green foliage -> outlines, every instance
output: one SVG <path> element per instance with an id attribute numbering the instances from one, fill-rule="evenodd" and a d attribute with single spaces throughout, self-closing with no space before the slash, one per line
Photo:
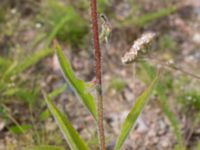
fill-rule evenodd
<path id="1" fill-rule="evenodd" d="M 56 97 L 57 96 L 63 92 L 64 92 L 64 91 L 67 87 L 67 85 L 61 85 L 61 86 L 55 89 L 50 93 L 49 92 L 49 97 L 52 98 Z"/>
<path id="2" fill-rule="evenodd" d="M 62 4 L 55 0 L 47 0 L 43 9 L 44 10 L 38 18 L 39 18 L 39 20 L 45 24 L 48 31 L 46 32 L 52 32 L 48 39 L 48 42 L 46 43 L 49 43 L 49 39 L 52 39 L 54 34 L 55 34 L 57 39 L 64 42 L 69 42 L 67 43 L 75 45 L 77 46 L 82 44 L 84 40 L 86 33 L 88 33 L 88 26 L 86 22 L 75 10 L 72 6 L 73 5 Z"/>
<path id="3" fill-rule="evenodd" d="M 200 150 L 200 141 L 197 146 L 197 150 Z"/>
<path id="4" fill-rule="evenodd" d="M 148 89 L 143 92 L 137 99 L 134 105 L 129 113 L 122 126 L 122 128 L 119 135 L 114 149 L 116 150 L 120 150 L 121 147 L 128 135 L 136 120 L 144 108 L 149 99 L 150 94 L 151 94 L 156 86 L 156 85 L 158 81 L 158 75 L 152 82 Z"/>
<path id="5" fill-rule="evenodd" d="M 167 103 L 167 98 L 165 94 L 164 90 L 161 84 L 159 86 L 158 84 L 156 91 L 160 99 L 159 99 L 161 104 L 162 110 L 165 115 L 168 119 L 169 120 L 172 127 L 178 143 L 179 150 L 182 150 L 184 148 L 182 135 L 181 134 L 181 130 L 179 126 L 176 118 L 172 111 L 169 109 L 169 105 Z"/>
<path id="6" fill-rule="evenodd" d="M 24 124 L 20 125 L 16 125 L 9 127 L 9 131 L 14 134 L 21 134 L 26 132 L 30 129 L 33 128 L 28 124 Z"/>
<path id="7" fill-rule="evenodd" d="M 48 109 L 45 109 L 45 110 L 41 112 L 39 116 L 39 120 L 42 121 L 46 120 L 50 115 L 50 113 Z"/>
<path id="8" fill-rule="evenodd" d="M 180 95 L 178 95 L 177 99 L 178 101 L 181 105 L 184 110 L 189 110 L 187 109 L 193 110 L 200 111 L 200 96 L 199 92 L 198 92 L 195 90 L 189 89 L 191 90 L 187 90 L 180 93 Z"/>
<path id="9" fill-rule="evenodd" d="M 87 86 L 84 82 L 84 81 L 77 79 L 76 78 L 74 75 L 73 71 L 70 66 L 69 63 L 65 57 L 61 49 L 57 43 L 55 46 L 56 52 L 61 69 L 65 78 L 70 85 L 74 90 L 77 95 L 80 99 L 84 105 L 89 111 L 91 113 L 95 120 L 97 120 L 97 114 L 96 109 L 95 102 L 92 96 L 92 95 L 87 92 Z"/>
<path id="10" fill-rule="evenodd" d="M 5 13 L 4 11 L 1 7 L 0 9 L 0 24 L 4 21 L 5 17 L 4 19 Z"/>
<path id="11" fill-rule="evenodd" d="M 176 7 L 169 7 L 161 9 L 156 12 L 149 13 L 146 15 L 140 17 L 134 21 L 133 21 L 135 25 L 142 26 L 146 25 L 147 23 L 153 21 L 162 17 L 168 16 L 170 14 L 176 11 Z"/>
<path id="12" fill-rule="evenodd" d="M 169 91 L 168 90 L 170 91 L 173 90 L 174 86 L 173 88 L 173 77 L 169 74 L 171 73 L 165 73 L 165 78 L 162 79 L 162 85 L 164 90 L 165 88 L 165 91 Z"/>
<path id="13" fill-rule="evenodd" d="M 46 145 L 43 145 L 39 146 L 35 146 L 31 148 L 26 148 L 23 150 L 63 150 L 65 149 L 60 147 L 54 146 Z"/>
<path id="14" fill-rule="evenodd" d="M 179 125 L 178 124 L 177 120 L 175 116 L 171 110 L 168 108 L 170 108 L 167 102 L 167 98 L 165 92 L 162 82 L 160 83 L 158 83 L 156 90 L 157 95 L 159 96 L 159 100 L 161 105 L 162 110 L 165 116 L 166 116 L 170 123 L 173 129 L 174 133 L 176 136 L 177 142 L 178 140 L 178 145 L 176 145 L 180 148 L 181 148 L 185 147 L 183 145 L 183 141 Z M 156 73 L 155 74 L 155 69 L 150 65 L 146 62 L 141 62 L 141 64 L 140 64 L 143 70 L 145 70 L 149 76 L 150 80 L 152 80 Z M 171 88 L 171 78 L 170 80 L 170 84 L 169 84 Z M 164 86 L 166 86 L 165 84 Z"/>
<path id="15" fill-rule="evenodd" d="M 11 61 L 3 57 L 0 57 L 0 72 L 5 72 L 8 67 L 11 63 Z M 2 76 L 1 74 L 0 77 Z"/>
<path id="16" fill-rule="evenodd" d="M 2 94 L 3 96 L 8 97 L 14 97 L 14 96 L 18 99 L 25 103 L 26 104 L 34 105 L 35 102 L 38 97 L 38 93 L 39 93 L 37 89 L 34 88 L 33 90 L 29 90 L 28 88 L 23 88 L 17 87 L 19 88 L 9 88 L 4 92 Z"/>
<path id="17" fill-rule="evenodd" d="M 24 59 L 23 60 L 11 58 L 9 57 L 0 57 L 0 79 L 1 77 L 0 84 L 0 92 L 1 98 L 5 97 L 5 99 L 11 97 L 15 97 L 25 102 L 26 103 L 31 103 L 33 104 L 37 97 L 39 92 L 37 86 L 33 87 L 33 89 L 32 89 L 25 87 L 29 84 L 24 84 L 23 81 L 20 76 L 22 74 L 21 73 L 30 68 L 44 58 L 53 52 L 53 50 L 51 49 L 41 49 L 28 56 Z"/>
<path id="18" fill-rule="evenodd" d="M 161 50 L 171 50 L 172 52 L 176 52 L 177 50 L 177 44 L 173 38 L 172 40 L 172 37 L 167 34 L 166 34 L 162 36 L 161 36 L 159 40 L 159 45 L 160 43 Z"/>
<path id="19" fill-rule="evenodd" d="M 169 15 L 176 11 L 176 7 L 172 6 L 165 8 L 163 8 L 155 12 L 151 12 L 147 14 L 140 16 L 134 16 L 134 18 L 132 18 L 132 15 L 127 18 L 119 25 L 120 27 L 123 26 L 128 26 L 133 24 L 140 27 L 143 27 L 149 23 L 156 20 Z"/>
<path id="20" fill-rule="evenodd" d="M 122 91 L 125 87 L 126 84 L 125 83 L 122 79 L 118 78 L 113 78 L 115 79 L 112 79 L 111 83 L 111 87 L 114 89 L 118 92 L 122 92 Z"/>
<path id="21" fill-rule="evenodd" d="M 8 118 L 6 114 L 6 111 L 4 107 L 0 105 L 0 114 L 1 118 L 5 119 L 9 119 Z"/>
<path id="22" fill-rule="evenodd" d="M 64 136 L 69 145 L 70 145 L 71 149 L 76 150 L 89 150 L 89 149 L 83 140 L 80 138 L 78 133 L 77 132 L 72 126 L 67 118 L 67 117 L 64 116 L 56 107 L 51 101 L 49 97 L 46 95 L 45 94 L 45 99 L 49 109 L 54 117 Z"/>
<path id="23" fill-rule="evenodd" d="M 60 94 L 64 92 L 64 91 L 67 87 L 67 85 L 63 85 L 55 89 L 47 95 L 51 98 L 51 99 L 56 97 Z M 39 120 L 42 121 L 46 120 L 50 115 L 50 113 L 48 109 L 45 109 L 45 110 L 41 112 L 39 116 Z M 42 103 L 44 100 L 41 102 Z"/>
<path id="24" fill-rule="evenodd" d="M 109 4 L 109 0 L 97 0 L 98 8 L 97 6 L 98 10 L 99 13 L 106 12 L 106 8 L 108 8 Z"/>
<path id="25" fill-rule="evenodd" d="M 37 63 L 44 58 L 50 55 L 53 51 L 52 49 L 44 48 L 46 49 L 42 49 L 37 51 L 32 54 L 31 54 L 24 59 L 21 63 L 19 63 L 15 69 L 14 68 L 13 74 L 18 74 L 24 71 Z"/>

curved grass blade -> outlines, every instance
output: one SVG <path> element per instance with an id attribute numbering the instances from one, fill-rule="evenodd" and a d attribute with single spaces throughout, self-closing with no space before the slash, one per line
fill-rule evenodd
<path id="1" fill-rule="evenodd" d="M 150 95 L 154 89 L 158 81 L 158 75 L 152 82 L 151 84 L 146 91 L 143 92 L 142 95 L 139 96 L 136 101 L 134 105 L 128 115 L 123 124 L 119 135 L 115 146 L 114 150 L 120 150 L 121 147 L 128 135 L 136 120 L 144 108 L 145 105 L 148 101 Z"/>
<path id="2" fill-rule="evenodd" d="M 55 44 L 56 53 L 57 55 L 60 66 L 61 69 L 65 78 L 70 85 L 78 96 L 84 105 L 89 111 L 91 113 L 95 120 L 97 120 L 97 115 L 95 103 L 94 99 L 91 94 L 90 95 L 87 91 L 86 84 L 85 85 L 84 81 L 76 79 L 69 63 L 65 57 L 61 49 L 58 44 Z"/>
<path id="3" fill-rule="evenodd" d="M 47 104 L 50 111 L 54 117 L 61 131 L 69 145 L 72 150 L 89 150 L 88 146 L 85 143 L 80 137 L 76 130 L 73 127 L 70 123 L 66 116 L 60 112 L 54 104 L 53 104 L 48 95 L 45 95 L 45 99 Z"/>

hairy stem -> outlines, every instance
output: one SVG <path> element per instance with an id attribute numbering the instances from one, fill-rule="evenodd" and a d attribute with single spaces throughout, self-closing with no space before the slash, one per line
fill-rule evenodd
<path id="1" fill-rule="evenodd" d="M 93 43 L 95 51 L 95 61 L 96 67 L 95 74 L 96 72 L 97 89 L 98 109 L 98 132 L 99 136 L 100 150 L 105 150 L 105 138 L 104 134 L 103 117 L 103 99 L 102 92 L 101 75 L 101 54 L 99 42 L 98 28 L 97 17 L 97 11 L 96 0 L 91 0 L 91 9 L 92 23 L 93 39 Z"/>

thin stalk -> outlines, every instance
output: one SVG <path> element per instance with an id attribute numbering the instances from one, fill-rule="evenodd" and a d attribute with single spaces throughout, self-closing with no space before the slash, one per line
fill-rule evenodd
<path id="1" fill-rule="evenodd" d="M 101 54 L 99 40 L 98 28 L 97 17 L 97 8 L 96 0 L 91 0 L 91 9 L 92 23 L 93 39 L 93 43 L 95 51 L 95 60 L 96 68 L 95 72 L 96 74 L 97 92 L 97 97 L 98 103 L 97 101 L 98 113 L 98 131 L 100 147 L 100 150 L 105 150 L 105 137 L 104 133 L 103 116 L 103 102 L 101 78 Z"/>

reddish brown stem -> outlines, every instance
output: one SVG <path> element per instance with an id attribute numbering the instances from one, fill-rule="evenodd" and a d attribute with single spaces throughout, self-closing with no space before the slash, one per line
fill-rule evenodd
<path id="1" fill-rule="evenodd" d="M 95 74 L 96 72 L 97 89 L 98 108 L 98 132 L 99 136 L 100 150 L 105 150 L 105 138 L 104 134 L 103 117 L 103 100 L 102 93 L 101 76 L 101 54 L 99 42 L 98 28 L 97 17 L 97 9 L 96 0 L 91 0 L 91 9 L 92 23 L 93 39 L 93 43 L 95 51 L 95 61 L 96 67 Z"/>
<path id="2" fill-rule="evenodd" d="M 95 52 L 96 69 L 96 77 L 97 83 L 98 81 L 101 85 L 101 54 L 99 42 L 98 29 L 97 17 L 96 6 L 96 0 L 91 0 L 91 7 L 92 23 L 93 37 L 93 41 Z"/>

